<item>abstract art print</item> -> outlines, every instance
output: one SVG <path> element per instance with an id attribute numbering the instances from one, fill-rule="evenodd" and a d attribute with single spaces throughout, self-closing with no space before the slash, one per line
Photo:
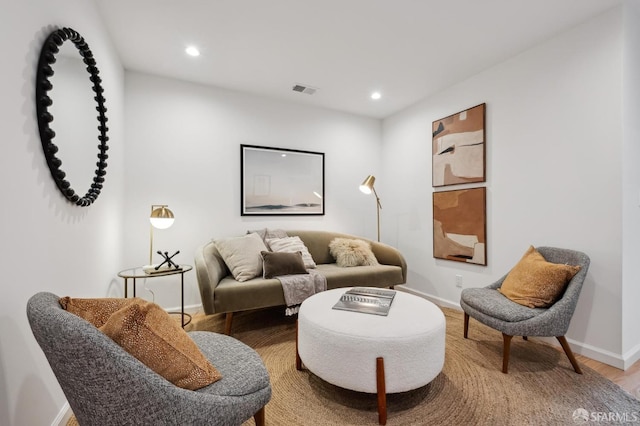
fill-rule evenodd
<path id="1" fill-rule="evenodd" d="M 432 185 L 436 187 L 467 183 L 485 182 L 485 105 L 484 103 L 433 122 L 432 127 Z"/>
<path id="2" fill-rule="evenodd" d="M 324 215 L 324 153 L 249 145 L 241 145 L 241 216 L 260 215 Z"/>
<path id="3" fill-rule="evenodd" d="M 457 261 L 482 265 L 486 265 L 486 187 L 478 188 L 433 192 L 433 252 L 435 258 Z"/>

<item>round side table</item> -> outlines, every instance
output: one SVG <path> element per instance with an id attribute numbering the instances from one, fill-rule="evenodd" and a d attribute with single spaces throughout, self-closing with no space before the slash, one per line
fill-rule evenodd
<path id="1" fill-rule="evenodd" d="M 156 272 L 147 273 L 142 266 L 126 269 L 119 272 L 118 276 L 124 279 L 124 297 L 128 298 L 128 280 L 132 278 L 133 292 L 133 297 L 136 297 L 136 279 L 143 279 L 174 275 L 180 275 L 181 283 L 181 313 L 181 323 L 183 328 L 191 322 L 192 318 L 190 314 L 184 312 L 184 274 L 194 268 L 190 265 L 185 265 L 181 264 L 178 269 L 167 269 Z M 185 323 L 185 316 L 187 320 Z"/>

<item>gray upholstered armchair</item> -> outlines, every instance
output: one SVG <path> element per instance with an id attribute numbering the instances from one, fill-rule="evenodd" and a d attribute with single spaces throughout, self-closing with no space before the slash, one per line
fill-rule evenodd
<path id="1" fill-rule="evenodd" d="M 77 316 L 62 309 L 58 303 L 59 297 L 51 293 L 37 293 L 27 303 L 27 314 L 35 337 L 45 354 L 80 425 L 123 425 L 127 424 L 172 425 L 239 425 L 253 416 L 257 425 L 264 425 L 264 407 L 271 398 L 271 388 L 268 374 L 260 357 L 253 349 L 228 336 L 210 332 L 194 332 L 188 333 L 200 349 L 222 375 L 223 379 L 196 391 L 180 388 L 161 377 L 131 355 L 91 324 Z"/>
<path id="2" fill-rule="evenodd" d="M 503 333 L 503 374 L 508 372 L 510 348 L 510 343 L 513 336 L 522 336 L 526 340 L 528 336 L 556 337 L 560 343 L 576 372 L 582 374 L 581 370 L 565 337 L 590 263 L 589 257 L 582 252 L 565 249 L 549 247 L 538 247 L 537 249 L 548 262 L 581 266 L 580 270 L 569 282 L 561 298 L 548 308 L 531 308 L 515 303 L 496 290 L 502 286 L 507 274 L 494 283 L 484 288 L 474 288 L 464 289 L 461 294 L 460 304 L 464 312 L 464 338 L 468 337 L 469 316 L 486 325 Z"/>

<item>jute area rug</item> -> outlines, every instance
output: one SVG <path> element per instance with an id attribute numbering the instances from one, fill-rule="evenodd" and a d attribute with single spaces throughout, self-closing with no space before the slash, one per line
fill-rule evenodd
<path id="1" fill-rule="evenodd" d="M 388 425 L 568 425 L 599 421 L 606 424 L 625 423 L 640 423 L 640 402 L 617 385 L 582 364 L 583 376 L 575 373 L 564 353 L 545 343 L 513 338 L 509 374 L 502 374 L 502 334 L 470 319 L 469 339 L 463 339 L 463 317 L 460 311 L 443 308 L 447 323 L 445 364 L 442 373 L 428 385 L 410 392 L 388 395 Z M 273 391 L 272 399 L 265 408 L 267 425 L 351 425 L 378 424 L 376 395 L 350 391 L 328 384 L 307 370 L 295 370 L 295 319 L 285 317 L 280 308 L 235 314 L 232 335 L 253 348 L 261 355 L 269 372 Z M 223 317 L 197 315 L 187 329 L 223 332 Z M 254 425 L 251 419 L 245 425 Z"/>
<path id="2" fill-rule="evenodd" d="M 447 323 L 445 364 L 442 372 L 430 384 L 410 392 L 388 395 L 388 425 L 570 425 L 587 423 L 608 424 L 640 424 L 640 402 L 621 388 L 585 365 L 581 365 L 584 375 L 576 374 L 564 354 L 552 346 L 533 340 L 513 339 L 509 374 L 502 374 L 502 334 L 470 319 L 469 339 L 464 339 L 462 313 L 451 309 L 443 308 Z M 272 398 L 266 407 L 266 424 L 272 426 L 377 425 L 377 396 L 342 389 L 325 382 L 307 370 L 295 370 L 295 318 L 285 317 L 281 308 L 241 313 L 234 315 L 233 336 L 256 350 L 261 356 L 269 372 L 273 393 Z M 224 316 L 196 315 L 186 330 L 205 330 L 223 332 Z M 73 416 L 67 425 L 78 426 Z M 242 426 L 255 425 L 252 418 Z"/>

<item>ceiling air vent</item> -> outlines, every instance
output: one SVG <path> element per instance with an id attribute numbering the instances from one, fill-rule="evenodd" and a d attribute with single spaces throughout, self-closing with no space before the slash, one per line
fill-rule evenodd
<path id="1" fill-rule="evenodd" d="M 308 86 L 297 84 L 293 86 L 292 90 L 296 92 L 304 93 L 310 95 L 314 94 L 316 92 L 317 88 L 315 88 Z"/>

